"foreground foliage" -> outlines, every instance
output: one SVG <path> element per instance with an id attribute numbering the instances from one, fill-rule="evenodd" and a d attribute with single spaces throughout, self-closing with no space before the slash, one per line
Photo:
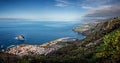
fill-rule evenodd
<path id="1" fill-rule="evenodd" d="M 100 52 L 96 53 L 96 58 L 100 60 L 101 59 L 105 61 L 106 59 L 108 63 L 109 62 L 115 63 L 119 61 L 120 61 L 119 57 L 120 59 L 120 30 L 118 31 L 117 31 L 108 35 L 107 34 L 104 38 L 104 43 L 102 48 L 101 46 Z"/>

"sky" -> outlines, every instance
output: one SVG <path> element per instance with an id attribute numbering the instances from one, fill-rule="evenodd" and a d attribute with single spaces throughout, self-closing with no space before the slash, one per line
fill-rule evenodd
<path id="1" fill-rule="evenodd" d="M 118 16 L 120 16 L 120 0 L 0 0 L 0 19 L 27 19 L 31 20 L 48 21 L 80 21 L 88 19 L 92 21 L 92 20 L 96 20 L 110 18 Z"/>

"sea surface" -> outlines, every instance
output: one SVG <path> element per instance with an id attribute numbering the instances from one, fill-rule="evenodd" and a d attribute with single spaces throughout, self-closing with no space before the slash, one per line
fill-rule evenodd
<path id="1" fill-rule="evenodd" d="M 81 39 L 82 39 L 86 36 L 84 36 L 80 34 L 75 33 L 77 32 L 72 31 L 72 29 L 78 26 L 79 25 L 81 25 L 77 22 L 63 22 L 47 21 L 0 21 L 0 49 L 3 50 L 1 49 L 6 49 L 12 45 L 12 46 L 22 44 L 27 44 L 40 45 L 44 43 L 49 42 L 56 39 L 66 37 L 75 37 Z M 25 37 L 25 41 L 20 41 L 15 38 L 20 35 L 23 35 Z"/>

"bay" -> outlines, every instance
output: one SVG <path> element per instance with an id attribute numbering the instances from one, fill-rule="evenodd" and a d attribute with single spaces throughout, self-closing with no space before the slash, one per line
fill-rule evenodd
<path id="1" fill-rule="evenodd" d="M 77 22 L 68 22 L 58 21 L 60 22 L 52 21 L 0 21 L 0 47 L 1 47 L 0 49 L 6 49 L 8 46 L 13 45 L 25 44 L 40 45 L 44 43 L 49 42 L 53 40 L 54 40 L 65 37 L 75 37 L 81 39 L 85 38 L 84 37 L 83 35 L 79 34 L 78 34 L 75 32 L 71 30 L 80 24 Z M 25 41 L 19 41 L 15 38 L 20 35 L 23 35 L 25 37 Z"/>

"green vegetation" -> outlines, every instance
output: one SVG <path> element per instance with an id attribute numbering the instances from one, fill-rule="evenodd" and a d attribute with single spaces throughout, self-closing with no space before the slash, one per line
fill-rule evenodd
<path id="1" fill-rule="evenodd" d="M 90 27 L 86 27 L 84 28 L 75 28 L 74 31 L 79 32 L 83 32 L 90 29 Z"/>
<path id="2" fill-rule="evenodd" d="M 85 38 L 87 39 L 84 39 L 84 43 L 87 43 L 92 42 L 103 37 L 111 32 L 114 32 L 112 31 L 116 30 L 120 28 L 120 19 L 119 18 L 115 18 L 117 19 L 114 19 L 102 22 L 97 24 L 94 29 L 91 29 L 90 32 L 85 32 L 90 34 Z"/>
<path id="3" fill-rule="evenodd" d="M 120 58 L 120 30 L 119 30 L 115 32 L 105 36 L 104 40 L 104 44 L 102 48 L 101 46 L 100 52 L 96 53 L 96 58 L 99 59 L 97 58 L 102 59 L 103 59 L 103 58 L 110 62 L 116 63 L 114 62 L 118 60 L 115 59 L 119 59 L 120 61 L 119 56 Z"/>

